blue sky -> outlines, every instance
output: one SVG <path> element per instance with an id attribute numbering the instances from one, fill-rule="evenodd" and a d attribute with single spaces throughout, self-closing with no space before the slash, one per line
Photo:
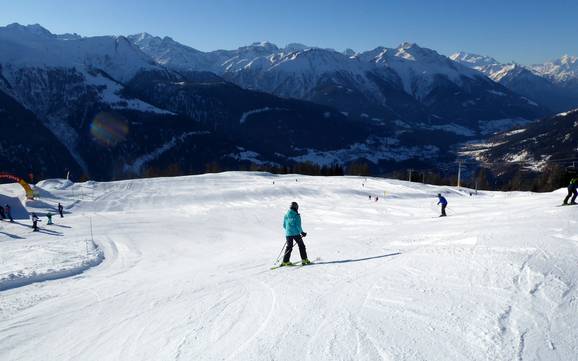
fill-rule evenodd
<path id="1" fill-rule="evenodd" d="M 404 41 L 414 42 L 448 55 L 455 51 L 462 50 L 492 56 L 503 62 L 514 61 L 525 64 L 543 62 L 565 54 L 578 55 L 578 1 L 498 0 L 395 0 L 283 0 L 188 0 L 141 1 L 129 0 L 50 0 L 1 1 L 0 26 L 15 22 L 23 24 L 39 23 L 54 33 L 76 32 L 82 35 L 125 35 L 145 31 L 155 35 L 171 37 L 178 41 L 201 50 L 231 49 L 257 41 L 268 40 L 279 45 L 296 42 L 342 50 L 348 47 L 358 51 L 371 49 L 377 46 L 393 47 Z"/>

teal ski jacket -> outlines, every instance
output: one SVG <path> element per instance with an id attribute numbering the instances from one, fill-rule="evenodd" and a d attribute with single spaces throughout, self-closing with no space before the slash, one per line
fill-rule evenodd
<path id="1" fill-rule="evenodd" d="M 301 219 L 300 214 L 295 211 L 291 209 L 286 213 L 284 218 L 283 227 L 285 231 L 286 236 L 295 236 L 300 235 L 303 231 L 301 224 Z"/>

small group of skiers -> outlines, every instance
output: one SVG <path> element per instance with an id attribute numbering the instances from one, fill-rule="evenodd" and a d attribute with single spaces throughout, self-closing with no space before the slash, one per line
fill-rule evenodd
<path id="1" fill-rule="evenodd" d="M 32 227 L 34 232 L 38 232 L 39 230 L 38 226 L 38 222 L 42 222 L 36 213 L 32 213 L 31 215 L 32 223 Z M 46 214 L 47 220 L 47 225 L 50 225 L 54 224 L 52 220 L 52 215 L 50 212 Z M 63 207 L 59 202 L 58 205 L 57 209 L 59 214 L 62 219 L 63 217 Z"/>
<path id="2" fill-rule="evenodd" d="M 11 208 L 9 204 L 6 204 L 5 207 L 0 206 L 0 220 L 8 219 L 10 222 L 14 222 L 12 215 Z"/>

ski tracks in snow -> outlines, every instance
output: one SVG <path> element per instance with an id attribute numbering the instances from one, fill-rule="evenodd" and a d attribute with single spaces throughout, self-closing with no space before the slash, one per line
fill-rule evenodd
<path id="1" fill-rule="evenodd" d="M 249 344 L 255 340 L 259 336 L 260 336 L 269 324 L 272 318 L 276 308 L 277 302 L 277 298 L 275 290 L 264 282 L 258 282 L 269 290 L 271 300 L 270 304 L 269 309 L 265 318 L 261 323 L 256 331 L 249 337 L 236 349 L 229 356 L 224 359 L 227 361 L 234 360 L 237 356 L 245 350 Z"/>
<path id="2" fill-rule="evenodd" d="M 348 178 L 279 177 L 237 173 L 183 178 L 85 184 L 91 195 L 74 207 L 78 214 L 92 215 L 95 237 L 107 256 L 100 266 L 73 278 L 24 287 L 7 293 L 0 321 L 0 358 L 30 360 L 186 360 L 207 361 L 336 360 L 537 361 L 570 360 L 576 353 L 578 316 L 576 287 L 578 255 L 575 222 L 568 219 L 571 209 L 539 210 L 552 202 L 553 195 L 489 193 L 478 198 L 451 194 L 452 215 L 444 219 L 432 219 L 427 204 L 439 188 L 394 181 L 375 180 L 359 191 L 360 179 Z M 281 236 L 280 221 L 289 202 L 295 199 L 303 205 L 304 225 L 311 235 L 305 240 L 310 254 L 336 260 L 305 267 L 269 270 L 269 262 L 279 251 Z M 379 194 L 389 194 L 378 202 L 368 202 L 366 193 Z M 72 225 L 85 227 L 87 219 L 71 217 Z M 392 249 L 401 253 L 389 258 Z"/>

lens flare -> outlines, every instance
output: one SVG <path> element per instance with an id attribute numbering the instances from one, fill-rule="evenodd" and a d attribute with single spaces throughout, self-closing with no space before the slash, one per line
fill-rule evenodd
<path id="1" fill-rule="evenodd" d="M 95 141 L 104 146 L 113 147 L 124 141 L 129 133 L 128 121 L 123 117 L 121 115 L 107 112 L 101 112 L 95 116 L 90 126 L 90 131 L 92 136 Z"/>

